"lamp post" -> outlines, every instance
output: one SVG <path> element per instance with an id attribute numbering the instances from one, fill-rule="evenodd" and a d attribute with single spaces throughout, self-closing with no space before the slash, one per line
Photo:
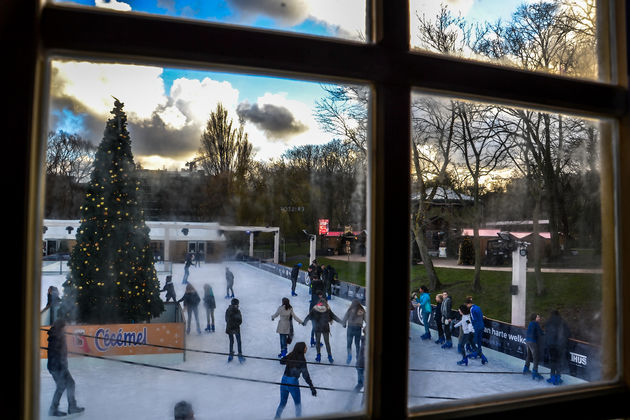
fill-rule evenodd
<path id="1" fill-rule="evenodd" d="M 309 265 L 312 265 L 316 258 L 316 235 L 308 233 L 306 230 L 303 230 L 303 233 L 309 237 L 310 244 L 309 249 Z"/>

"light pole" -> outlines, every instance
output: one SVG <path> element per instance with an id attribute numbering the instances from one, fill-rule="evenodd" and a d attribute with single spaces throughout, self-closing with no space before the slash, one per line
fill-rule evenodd
<path id="1" fill-rule="evenodd" d="M 309 237 L 310 246 L 309 247 L 309 266 L 312 265 L 316 258 L 316 235 L 308 233 L 306 230 L 301 231 Z"/>

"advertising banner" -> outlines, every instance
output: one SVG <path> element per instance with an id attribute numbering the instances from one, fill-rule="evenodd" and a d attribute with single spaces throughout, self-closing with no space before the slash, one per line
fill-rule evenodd
<path id="1" fill-rule="evenodd" d="M 79 353 L 97 356 L 123 356 L 155 354 L 183 353 L 185 332 L 183 323 L 158 323 L 154 324 L 120 324 L 98 325 L 68 325 L 65 329 L 67 337 L 67 348 L 70 357 L 73 353 Z M 43 327 L 40 331 L 40 355 L 43 359 L 47 358 L 48 334 L 49 327 Z"/>
<path id="2" fill-rule="evenodd" d="M 329 231 L 329 219 L 319 219 L 319 227 L 318 234 L 321 235 L 327 235 Z"/>

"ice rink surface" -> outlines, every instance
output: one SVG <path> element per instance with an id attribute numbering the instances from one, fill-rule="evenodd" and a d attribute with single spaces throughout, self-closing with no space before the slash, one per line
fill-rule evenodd
<path id="1" fill-rule="evenodd" d="M 278 320 L 271 321 L 271 316 L 281 303 L 282 297 L 289 297 L 296 314 L 302 319 L 308 314 L 310 296 L 305 285 L 298 284 L 296 297 L 290 297 L 290 281 L 242 263 L 229 262 L 225 264 L 203 264 L 199 267 L 191 267 L 189 280 L 203 299 L 203 285 L 208 282 L 213 288 L 217 305 L 215 312 L 216 332 L 197 334 L 194 325 L 186 339 L 186 361 L 150 366 L 79 357 L 69 358 L 69 369 L 75 380 L 78 404 L 87 410 L 79 416 L 88 419 L 173 419 L 173 405 L 184 399 L 192 404 L 196 419 L 268 419 L 274 417 L 280 395 L 279 384 L 285 368 L 276 361 L 280 346 L 276 327 Z M 471 360 L 468 366 L 457 366 L 456 338 L 452 349 L 445 350 L 435 343 L 436 332 L 432 340 L 422 341 L 420 327 L 412 324 L 410 332 L 409 389 L 409 406 L 453 404 L 457 399 L 490 397 L 499 393 L 549 389 L 556 388 L 545 381 L 538 382 L 519 373 L 523 365 L 522 361 L 488 350 L 484 351 L 490 362 L 482 367 L 480 360 Z M 309 363 L 308 368 L 314 384 L 319 390 L 315 398 L 306 387 L 301 389 L 303 417 L 361 410 L 361 394 L 350 392 L 356 384 L 357 377 L 354 360 L 346 366 L 346 330 L 336 322 L 331 327 L 331 345 L 334 364 L 330 365 L 322 347 L 322 364 Z M 227 363 L 228 337 L 225 333 L 225 312 L 231 300 L 225 298 L 225 266 L 230 267 L 235 276 L 234 290 L 244 319 L 241 329 L 243 351 L 246 361 L 241 364 L 236 360 Z M 40 418 L 46 418 L 54 390 L 54 382 L 43 363 L 40 376 Z M 42 279 L 42 308 L 46 302 L 46 292 L 49 286 L 56 286 L 63 292 L 61 285 L 66 277 L 61 275 L 44 275 Z M 181 282 L 184 264 L 173 264 L 173 279 L 178 299 L 183 295 L 185 287 Z M 331 310 L 342 319 L 351 302 L 334 297 L 330 302 Z M 309 344 L 311 327 L 294 324 L 295 332 L 294 342 L 303 341 Z M 294 417 L 294 403 L 290 397 L 282 418 Z M 201 329 L 206 327 L 206 310 L 200 304 L 199 313 Z M 316 350 L 309 346 L 306 358 L 308 362 L 314 362 Z M 566 385 L 582 383 L 582 381 L 563 375 Z M 64 411 L 67 406 L 65 393 L 59 408 Z M 164 285 L 165 274 L 160 274 L 160 286 Z M 546 370 L 541 368 L 541 372 L 547 379 Z"/>

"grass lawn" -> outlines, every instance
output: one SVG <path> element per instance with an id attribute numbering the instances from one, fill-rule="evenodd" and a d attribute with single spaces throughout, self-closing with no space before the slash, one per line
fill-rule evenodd
<path id="1" fill-rule="evenodd" d="M 541 296 L 535 296 L 536 288 L 534 274 L 528 272 L 527 303 L 527 314 L 534 312 L 539 313 L 543 319 L 543 324 L 552 309 L 557 309 L 570 326 L 573 337 L 592 343 L 600 343 L 601 281 L 601 274 L 542 273 L 547 292 Z M 475 303 L 481 307 L 486 317 L 506 322 L 511 321 L 511 272 L 482 270 L 481 279 L 482 292 L 473 294 L 471 287 L 475 270 L 435 267 L 442 286 L 439 291 L 429 291 L 433 300 L 436 292 L 447 290 L 452 298 L 454 309 L 464 302 L 466 296 L 473 296 Z M 318 263 L 332 266 L 337 270 L 340 280 L 365 286 L 365 263 L 330 259 L 318 256 Z M 414 265 L 411 270 L 411 290 L 417 289 L 424 284 L 429 284 L 423 265 Z M 304 270 L 309 266 L 307 256 L 296 256 L 286 263 L 289 267 L 301 261 Z"/>

